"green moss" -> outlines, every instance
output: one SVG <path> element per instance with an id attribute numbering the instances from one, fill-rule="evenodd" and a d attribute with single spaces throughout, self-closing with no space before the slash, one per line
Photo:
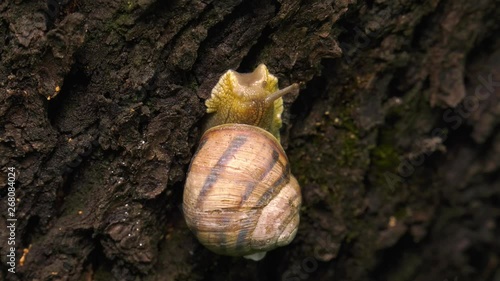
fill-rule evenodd
<path id="1" fill-rule="evenodd" d="M 315 183 L 318 184 L 325 184 L 320 180 L 324 179 L 324 172 L 321 168 L 318 162 L 323 162 L 323 154 L 319 155 L 316 149 L 321 147 L 324 139 L 320 136 L 317 136 L 307 140 L 307 142 L 312 144 L 302 147 L 298 147 L 297 150 L 291 149 L 289 155 L 293 173 L 297 178 L 300 183 L 305 184 Z M 296 152 L 300 154 L 294 153 Z"/>
<path id="2" fill-rule="evenodd" d="M 341 147 L 339 151 L 339 161 L 337 161 L 340 166 L 346 167 L 350 167 L 358 165 L 357 161 L 360 156 L 360 149 L 363 149 L 359 145 L 359 141 L 357 136 L 352 133 L 346 133 L 339 135 L 341 138 Z"/>
<path id="3" fill-rule="evenodd" d="M 125 6 L 118 13 L 113 16 L 113 20 L 107 21 L 106 25 L 107 33 L 111 33 L 111 31 L 115 31 L 120 35 L 124 36 L 130 31 L 130 27 L 135 24 L 135 18 L 130 12 L 137 6 L 133 2 L 127 1 Z"/>
<path id="4" fill-rule="evenodd" d="M 385 144 L 383 144 L 376 147 L 372 150 L 372 165 L 378 169 L 388 171 L 395 172 L 400 162 L 399 155 L 398 151 L 392 146 Z"/>
<path id="5" fill-rule="evenodd" d="M 365 165 L 361 162 L 359 160 L 364 158 L 365 152 L 365 146 L 360 145 L 359 131 L 358 124 L 353 116 L 357 116 L 357 103 L 353 101 L 343 103 L 341 106 L 334 107 L 333 112 L 335 113 L 326 125 L 338 128 L 337 134 L 333 137 L 337 139 L 334 143 L 339 144 L 338 150 L 339 156 L 336 161 L 340 167 L 351 167 L 356 168 Z"/>
<path id="6" fill-rule="evenodd" d="M 371 160 L 370 179 L 374 186 L 381 189 L 385 191 L 389 194 L 392 194 L 399 187 L 403 180 L 397 173 L 397 169 L 400 163 L 399 153 L 393 146 L 386 144 L 381 144 L 371 150 Z"/>
<path id="7" fill-rule="evenodd" d="M 134 1 L 128 0 L 130 1 L 126 1 L 125 6 L 125 11 L 130 12 L 134 10 L 138 5 L 137 5 L 136 1 Z"/>
<path id="8" fill-rule="evenodd" d="M 124 26 L 131 26 L 133 25 L 135 20 L 134 21 L 133 17 L 129 14 L 122 13 L 124 14 L 120 14 L 115 21 L 115 23 L 119 26 L 123 27 Z"/>
<path id="9" fill-rule="evenodd" d="M 344 112 L 342 112 L 337 115 L 340 120 L 341 124 L 340 127 L 346 130 L 355 135 L 359 135 L 359 129 L 355 121 L 351 116 L 357 113 L 352 113 L 353 108 L 354 109 L 352 105 L 347 105 L 347 106 Z"/>

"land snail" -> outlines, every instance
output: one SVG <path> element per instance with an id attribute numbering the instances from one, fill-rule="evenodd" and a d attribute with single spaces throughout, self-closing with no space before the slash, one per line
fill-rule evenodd
<path id="1" fill-rule="evenodd" d="M 298 90 L 298 84 L 293 84 L 283 89 L 278 90 L 278 79 L 270 73 L 265 65 L 261 64 L 251 73 L 241 73 L 231 70 L 222 75 L 206 102 L 208 117 L 206 128 L 189 168 L 183 195 L 183 211 L 187 225 L 203 245 L 217 254 L 233 256 L 243 256 L 250 259 L 259 260 L 263 258 L 267 251 L 289 244 L 295 237 L 299 222 L 299 211 L 301 203 L 300 185 L 291 173 L 287 157 L 280 143 L 281 114 L 283 110 L 282 96 Z"/>

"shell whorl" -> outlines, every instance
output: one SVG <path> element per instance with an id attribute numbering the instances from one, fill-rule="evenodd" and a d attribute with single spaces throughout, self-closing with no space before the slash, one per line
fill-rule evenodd
<path id="1" fill-rule="evenodd" d="M 199 147 L 190 166 L 184 192 L 183 207 L 187 224 L 202 244 L 213 251 L 220 254 L 240 256 L 269 250 L 290 243 L 296 233 L 299 221 L 299 210 L 301 202 L 299 186 L 295 178 L 291 175 L 287 157 L 278 141 L 268 132 L 258 127 L 241 124 L 225 124 L 208 129 L 201 139 Z"/>

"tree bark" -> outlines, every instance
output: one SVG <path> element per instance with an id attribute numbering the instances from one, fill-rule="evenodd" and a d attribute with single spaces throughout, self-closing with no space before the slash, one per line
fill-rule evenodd
<path id="1" fill-rule="evenodd" d="M 312 1 L 285 0 L 155 1 L 20 0 L 0 2 L 0 100 L 0 211 L 1 280 L 409 280 L 500 280 L 500 104 L 499 0 L 359 1 L 350 0 Z M 298 235 L 291 245 L 272 251 L 260 262 L 215 255 L 198 243 L 185 224 L 181 210 L 183 186 L 191 156 L 196 148 L 205 115 L 204 101 L 222 73 L 230 69 L 249 71 L 262 62 L 280 79 L 280 87 L 301 82 L 300 95 L 286 98 L 282 141 L 304 196 Z M 11 234 L 15 233 L 15 275 L 8 268 Z M 9 209 L 9 197 L 15 198 L 15 213 Z M 9 169 L 15 168 L 15 181 L 9 175 Z"/>

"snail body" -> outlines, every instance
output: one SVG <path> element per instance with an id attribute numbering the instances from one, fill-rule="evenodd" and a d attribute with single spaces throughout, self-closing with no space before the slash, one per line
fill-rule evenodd
<path id="1" fill-rule="evenodd" d="M 233 256 L 250 256 L 262 258 L 264 253 L 275 248 L 289 244 L 294 238 L 298 228 L 301 199 L 299 184 L 291 172 L 287 157 L 279 141 L 279 129 L 281 125 L 282 100 L 281 96 L 298 88 L 295 83 L 282 90 L 278 90 L 276 77 L 270 74 L 264 64 L 260 65 L 253 73 L 241 74 L 231 70 L 222 76 L 212 92 L 211 98 L 206 101 L 207 112 L 213 113 L 207 123 L 208 128 L 203 135 L 190 165 L 183 195 L 183 212 L 188 226 L 204 246 L 216 253 Z"/>

